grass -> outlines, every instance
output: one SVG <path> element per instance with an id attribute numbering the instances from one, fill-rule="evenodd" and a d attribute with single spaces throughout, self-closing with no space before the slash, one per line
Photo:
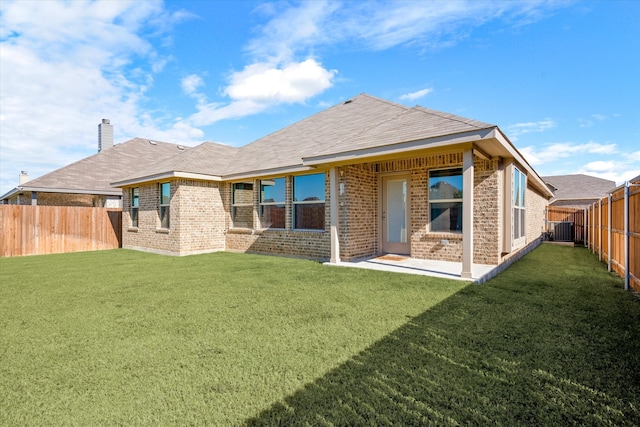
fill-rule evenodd
<path id="1" fill-rule="evenodd" d="M 100 252 L 0 259 L 0 379 L 0 425 L 191 424 L 236 425 L 327 373 L 426 310 L 463 288 L 464 283 L 344 268 L 330 268 L 315 262 L 262 256 L 224 253 L 175 258 L 122 250 Z"/>
<path id="2" fill-rule="evenodd" d="M 352 269 L 331 268 L 307 261 L 224 253 L 180 258 L 172 258 L 119 250 L 93 253 L 0 259 L 0 425 L 103 424 L 396 425 L 640 425 L 640 300 L 622 289 L 622 280 L 611 274 L 585 249 L 543 245 L 488 283 L 477 287 L 447 280 Z"/>

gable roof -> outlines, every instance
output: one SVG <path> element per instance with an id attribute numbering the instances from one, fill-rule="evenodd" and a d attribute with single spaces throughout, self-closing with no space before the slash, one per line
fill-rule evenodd
<path id="1" fill-rule="evenodd" d="M 4 195 L 1 199 L 6 199 L 21 191 L 115 195 L 121 195 L 121 190 L 112 187 L 110 183 L 134 170 L 141 168 L 147 168 L 159 161 L 179 153 L 188 152 L 188 148 L 169 143 L 137 138 L 121 143 L 100 152 L 20 185 Z"/>
<path id="2" fill-rule="evenodd" d="M 183 153 L 175 154 L 172 156 L 145 168 L 142 168 L 125 178 L 113 183 L 117 185 L 126 185 L 130 182 L 133 183 L 138 182 L 142 179 L 147 180 L 155 180 L 173 177 L 183 177 L 220 180 L 219 173 L 229 168 L 233 161 L 238 148 L 216 143 L 209 142 L 205 142 Z M 129 172 L 136 169 L 132 168 Z"/>
<path id="3" fill-rule="evenodd" d="M 302 159 L 322 150 L 328 145 L 338 144 L 343 141 L 370 128 L 406 112 L 410 108 L 365 94 L 361 94 L 352 99 L 324 110 L 242 147 L 237 154 L 232 170 L 226 171 L 226 174 L 241 174 L 264 170 L 270 170 L 287 167 L 300 167 L 304 165 Z"/>
<path id="4" fill-rule="evenodd" d="M 551 185 L 554 192 L 554 197 L 551 201 L 564 200 L 585 200 L 598 199 L 605 196 L 616 186 L 614 181 L 604 179 L 582 174 L 574 174 L 572 175 L 545 176 L 541 178 L 548 184 L 546 185 Z"/>
<path id="5" fill-rule="evenodd" d="M 345 139 L 336 142 L 313 154 L 314 157 L 328 156 L 343 153 L 391 146 L 397 144 L 428 139 L 480 130 L 484 130 L 496 128 L 494 125 L 438 111 L 417 106 L 412 108 L 405 107 L 404 111 L 395 116 L 377 123 L 372 123 L 371 126 L 355 134 L 350 135 Z"/>
<path id="6" fill-rule="evenodd" d="M 202 156 L 193 152 L 178 156 L 116 182 L 112 185 L 121 186 L 167 177 L 191 174 L 208 175 L 217 179 L 238 179 L 243 176 L 255 176 L 313 169 L 308 160 L 320 159 L 355 150 L 378 148 L 386 149 L 397 144 L 477 131 L 496 129 L 495 125 L 421 107 L 408 107 L 362 93 L 356 97 L 324 110 L 242 147 L 235 148 L 218 144 L 212 144 L 201 149 L 208 154 Z M 197 159 L 197 162 L 188 162 L 187 158 Z"/>
<path id="7" fill-rule="evenodd" d="M 442 147 L 449 149 L 473 148 L 480 157 L 489 158 L 494 156 L 513 158 L 526 169 L 533 178 L 531 182 L 547 197 L 551 197 L 552 193 L 539 176 L 497 126 L 451 114 L 421 107 L 408 107 L 365 94 L 362 94 L 306 118 L 239 148 L 206 142 L 187 153 L 183 153 L 135 173 L 122 176 L 119 181 L 113 181 L 112 186 L 121 187 L 172 177 L 187 177 L 212 180 L 236 180 L 258 177 L 264 177 L 313 170 L 318 167 L 358 161 L 369 161 L 389 155 L 405 155 L 412 151 Z"/>

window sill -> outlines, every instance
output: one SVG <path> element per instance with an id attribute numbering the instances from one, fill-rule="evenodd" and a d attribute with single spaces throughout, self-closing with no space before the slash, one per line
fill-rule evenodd
<path id="1" fill-rule="evenodd" d="M 227 231 L 228 234 L 254 234 L 254 230 L 249 228 L 229 228 Z"/>
<path id="2" fill-rule="evenodd" d="M 461 233 L 445 232 L 428 232 L 425 236 L 429 238 L 439 239 L 462 240 L 463 238 L 463 234 Z"/>
<path id="3" fill-rule="evenodd" d="M 163 228 L 156 228 L 156 233 L 161 234 L 169 234 L 170 230 L 171 229 Z"/>
<path id="4" fill-rule="evenodd" d="M 129 232 L 135 232 L 137 233 L 139 229 L 138 227 L 130 227 L 126 230 Z"/>

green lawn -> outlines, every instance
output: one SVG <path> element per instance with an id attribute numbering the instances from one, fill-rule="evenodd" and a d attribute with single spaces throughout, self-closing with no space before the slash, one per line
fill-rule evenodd
<path id="1" fill-rule="evenodd" d="M 584 249 L 543 245 L 487 284 L 478 286 L 448 280 L 353 269 L 327 267 L 314 262 L 261 256 L 224 253 L 175 258 L 122 250 L 99 252 L 0 259 L 0 425 L 147 425 L 188 424 L 313 425 L 468 424 L 531 425 L 640 425 L 640 301 L 632 294 L 622 291 L 622 282 Z"/>

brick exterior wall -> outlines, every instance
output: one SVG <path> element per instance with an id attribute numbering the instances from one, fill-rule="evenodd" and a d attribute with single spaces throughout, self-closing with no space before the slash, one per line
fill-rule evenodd
<path id="1" fill-rule="evenodd" d="M 253 182 L 253 198 L 252 221 L 248 220 L 246 216 L 240 222 L 241 226 L 249 222 L 247 227 L 235 227 L 231 218 L 232 196 L 232 183 L 221 184 L 225 187 L 223 199 L 226 221 L 225 249 L 229 251 L 259 253 L 305 258 L 326 261 L 330 256 L 330 204 L 329 175 L 325 171 L 325 230 L 311 231 L 293 229 L 293 206 L 292 202 L 293 182 L 293 176 L 285 176 L 285 229 L 264 229 L 260 228 L 259 207 L 259 179 Z"/>
<path id="2" fill-rule="evenodd" d="M 496 265 L 500 262 L 502 230 L 504 223 L 502 216 L 504 199 L 503 194 L 503 173 L 500 162 L 496 160 L 484 160 L 477 157 L 474 160 L 474 210 L 473 214 L 474 232 L 474 263 Z"/>
<path id="3" fill-rule="evenodd" d="M 84 194 L 62 193 L 57 193 L 37 192 L 37 205 L 42 206 L 61 206 L 84 207 L 104 207 L 108 199 L 110 204 L 106 207 L 120 207 L 120 201 L 110 199 L 117 199 L 117 197 L 111 196 Z M 19 195 L 14 196 L 8 200 L 8 204 L 19 205 L 32 205 L 32 192 L 26 191 Z"/>
<path id="4" fill-rule="evenodd" d="M 244 213 L 239 227 L 232 222 L 232 183 L 223 183 L 176 179 L 171 182 L 170 230 L 160 229 L 158 183 L 139 186 L 139 223 L 137 228 L 130 228 L 131 188 L 123 190 L 123 247 L 177 255 L 222 250 L 271 254 L 328 261 L 331 252 L 330 243 L 331 201 L 329 172 L 325 170 L 325 230 L 293 230 L 292 176 L 285 176 L 285 229 L 261 229 L 259 213 L 260 180 L 252 180 L 253 190 L 247 195 L 251 205 Z M 337 168 L 338 187 L 344 190 L 338 196 L 340 259 L 347 261 L 381 254 L 381 240 L 379 211 L 382 204 L 380 186 L 382 176 L 400 172 L 409 175 L 410 233 L 410 255 L 415 258 L 460 262 L 462 255 L 462 233 L 429 232 L 429 195 L 428 182 L 429 170 L 462 167 L 463 154 L 459 152 L 380 162 L 348 165 Z M 502 162 L 498 160 L 485 160 L 475 157 L 474 165 L 474 263 L 497 265 L 501 262 L 504 202 L 504 173 Z M 532 241 L 539 237 L 544 221 L 545 198 L 529 188 L 527 194 L 527 240 Z"/>
<path id="5" fill-rule="evenodd" d="M 367 163 L 356 165 L 350 165 L 339 168 L 338 173 L 338 182 L 344 186 L 344 193 L 338 197 L 339 203 L 338 210 L 339 222 L 338 226 L 340 247 L 340 256 L 342 260 L 347 261 L 370 256 L 379 252 L 378 246 L 379 232 L 379 194 L 378 175 L 376 171 L 377 164 Z"/>
<path id="6" fill-rule="evenodd" d="M 529 185 L 528 186 L 525 196 L 526 218 L 526 236 L 527 244 L 539 238 L 544 230 L 545 226 L 545 210 L 548 203 L 547 199 Z"/>
<path id="7" fill-rule="evenodd" d="M 143 250 L 164 254 L 183 255 L 216 251 L 225 249 L 224 233 L 226 217 L 219 188 L 220 183 L 181 179 L 170 181 L 170 215 L 169 229 L 162 229 L 159 216 L 159 183 L 139 186 L 138 227 L 132 227 L 131 214 L 131 188 L 123 188 L 123 248 Z"/>

